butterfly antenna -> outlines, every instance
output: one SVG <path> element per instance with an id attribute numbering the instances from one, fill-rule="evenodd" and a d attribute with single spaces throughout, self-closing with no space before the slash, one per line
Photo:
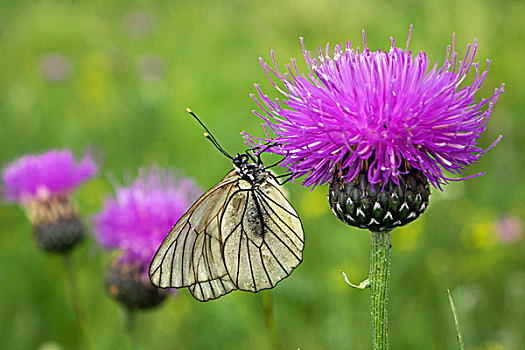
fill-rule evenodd
<path id="1" fill-rule="evenodd" d="M 207 128 L 197 116 L 189 107 L 185 110 L 194 117 L 205 130 L 204 136 L 211 141 L 214 146 L 223 154 L 230 159 L 234 158 L 223 149 L 215 138 Z"/>

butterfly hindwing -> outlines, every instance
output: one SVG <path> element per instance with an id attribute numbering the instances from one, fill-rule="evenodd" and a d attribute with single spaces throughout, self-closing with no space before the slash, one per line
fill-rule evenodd
<path id="1" fill-rule="evenodd" d="M 279 189 L 273 178 L 270 177 L 257 188 L 252 188 L 246 181 L 240 180 L 239 185 L 240 189 L 235 196 L 241 199 L 232 198 L 225 212 L 234 211 L 241 215 L 235 220 L 222 221 L 222 231 L 224 238 L 224 250 L 225 264 L 231 279 L 238 289 L 255 292 L 265 289 L 272 288 L 280 281 L 290 275 L 292 271 L 302 260 L 302 251 L 304 247 L 304 236 L 301 223 L 296 213 Z M 243 203 L 239 208 L 238 202 Z"/>

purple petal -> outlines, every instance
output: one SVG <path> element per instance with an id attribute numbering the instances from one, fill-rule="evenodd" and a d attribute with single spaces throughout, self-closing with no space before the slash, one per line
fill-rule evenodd
<path id="1" fill-rule="evenodd" d="M 2 174 L 2 179 L 4 183 L 4 195 L 6 199 L 17 202 L 22 202 L 44 196 L 52 196 L 65 194 L 72 191 L 82 183 L 96 174 L 99 169 L 89 154 L 85 155 L 80 163 L 76 164 L 72 151 L 68 150 L 53 150 L 48 152 L 36 155 L 26 155 L 11 163 L 4 167 Z"/>

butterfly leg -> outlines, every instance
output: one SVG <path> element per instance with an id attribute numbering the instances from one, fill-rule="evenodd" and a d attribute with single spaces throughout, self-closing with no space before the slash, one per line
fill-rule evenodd
<path id="1" fill-rule="evenodd" d="M 278 145 L 280 144 L 276 143 L 271 143 L 270 141 L 264 144 L 265 147 L 261 150 L 260 149 L 262 148 L 258 146 L 246 150 L 246 152 L 254 162 L 255 160 L 259 166 L 263 164 L 260 155 L 269 149 Z M 257 150 L 260 150 L 260 151 L 257 152 L 257 159 L 255 159 L 252 155 L 247 152 L 251 151 L 253 152 Z"/>
<path id="2" fill-rule="evenodd" d="M 287 177 L 286 179 L 281 182 L 279 180 L 279 185 L 283 185 L 284 184 L 292 179 L 293 172 L 290 172 L 288 173 L 274 177 L 277 179 L 285 177 Z"/>
<path id="3" fill-rule="evenodd" d="M 287 151 L 286 155 L 280 160 L 277 162 L 268 166 L 267 166 L 264 168 L 265 170 L 276 166 L 283 162 L 288 156 L 289 155 L 289 151 Z"/>

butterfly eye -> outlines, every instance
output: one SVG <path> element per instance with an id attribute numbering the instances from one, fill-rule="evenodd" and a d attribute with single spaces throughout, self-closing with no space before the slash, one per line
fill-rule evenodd
<path id="1" fill-rule="evenodd" d="M 235 167 L 240 167 L 243 162 L 245 162 L 244 158 L 242 157 L 245 155 L 235 155 L 237 156 L 233 157 L 233 163 Z"/>

